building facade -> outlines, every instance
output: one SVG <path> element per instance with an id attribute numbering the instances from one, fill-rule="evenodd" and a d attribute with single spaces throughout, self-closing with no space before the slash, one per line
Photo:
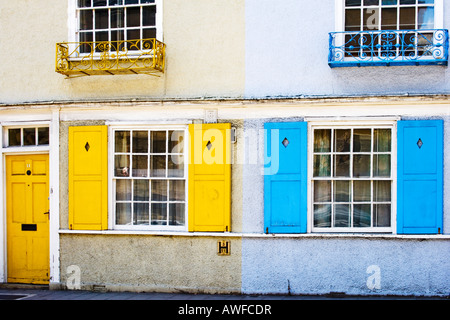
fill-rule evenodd
<path id="1" fill-rule="evenodd" d="M 1 50 L 0 123 L 2 138 L 0 165 L 0 230 L 0 283 L 47 283 L 52 288 L 264 294 L 326 294 L 332 292 L 363 295 L 449 295 L 450 282 L 450 226 L 449 125 L 450 121 L 448 51 L 450 8 L 444 0 L 366 0 L 302 1 L 208 0 L 51 0 L 43 4 L 23 0 L 0 4 L 0 43 L 9 50 Z"/>

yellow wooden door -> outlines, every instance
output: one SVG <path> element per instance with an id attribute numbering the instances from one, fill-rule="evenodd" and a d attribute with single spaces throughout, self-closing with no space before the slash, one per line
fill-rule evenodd
<path id="1" fill-rule="evenodd" d="M 6 196 L 7 218 L 7 282 L 14 283 L 48 284 L 49 280 L 49 194 L 48 155 L 19 155 L 6 157 Z"/>
<path id="2" fill-rule="evenodd" d="M 190 132 L 190 147 L 191 151 L 190 155 L 191 159 L 189 166 L 189 231 L 197 231 L 216 232 L 231 231 L 231 171 L 230 134 L 231 124 L 194 124 L 189 126 Z"/>

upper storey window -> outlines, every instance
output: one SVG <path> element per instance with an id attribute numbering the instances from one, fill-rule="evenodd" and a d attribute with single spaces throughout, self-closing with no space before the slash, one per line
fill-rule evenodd
<path id="1" fill-rule="evenodd" d="M 69 0 L 69 42 L 57 43 L 56 71 L 67 76 L 137 74 L 159 75 L 165 71 L 165 45 L 162 41 L 162 0 Z"/>
<path id="2" fill-rule="evenodd" d="M 334 67 L 350 66 L 399 65 L 448 65 L 448 30 L 443 29 L 443 0 L 336 0 L 336 32 L 331 32 L 329 40 L 330 47 L 329 56 L 329 66 Z"/>
<path id="3" fill-rule="evenodd" d="M 156 38 L 157 34 L 156 19 L 156 14 L 157 10 L 155 0 L 77 0 L 77 33 L 79 38 L 79 42 L 90 42 L 131 40 Z"/>
<path id="4" fill-rule="evenodd" d="M 434 29 L 435 25 L 434 21 L 435 15 L 435 0 L 345 0 L 345 31 L 380 30 L 389 30 Z"/>

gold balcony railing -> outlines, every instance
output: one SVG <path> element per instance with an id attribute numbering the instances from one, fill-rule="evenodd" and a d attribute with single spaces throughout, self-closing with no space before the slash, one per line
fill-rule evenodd
<path id="1" fill-rule="evenodd" d="M 138 39 L 140 40 L 89 42 L 73 42 L 57 43 L 56 48 L 56 72 L 60 73 L 69 77 L 76 76 L 99 75 L 136 74 L 140 74 L 159 75 L 164 73 L 165 63 L 165 44 L 155 39 Z"/>

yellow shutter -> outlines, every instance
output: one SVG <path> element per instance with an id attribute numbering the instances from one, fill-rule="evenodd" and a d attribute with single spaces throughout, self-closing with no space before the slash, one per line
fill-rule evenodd
<path id="1" fill-rule="evenodd" d="M 107 229 L 107 172 L 108 167 L 107 158 L 107 126 L 82 126 L 80 127 L 69 127 L 69 227 L 73 230 L 103 230 Z"/>
<path id="2" fill-rule="evenodd" d="M 197 231 L 216 232 L 231 231 L 231 177 L 230 134 L 231 124 L 194 124 L 189 126 L 190 138 L 189 189 L 189 232 Z"/>

